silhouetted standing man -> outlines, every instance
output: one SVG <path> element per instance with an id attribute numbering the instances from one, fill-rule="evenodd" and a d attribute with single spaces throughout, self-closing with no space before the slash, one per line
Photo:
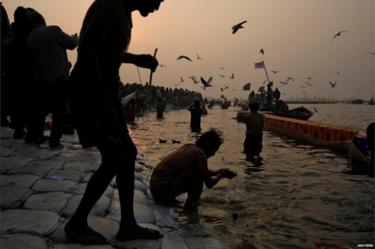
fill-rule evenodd
<path id="1" fill-rule="evenodd" d="M 87 218 L 92 208 L 107 188 L 114 176 L 116 176 L 121 208 L 121 222 L 116 238 L 120 241 L 135 239 L 156 239 L 161 237 L 161 233 L 141 227 L 136 223 L 133 210 L 134 184 L 134 169 L 137 150 L 128 132 L 123 116 L 118 92 L 120 81 L 118 76 L 121 63 L 132 63 L 138 66 L 155 70 L 158 64 L 157 60 L 152 55 L 135 55 L 125 52 L 130 42 L 132 25 L 131 12 L 138 10 L 143 17 L 154 11 L 159 9 L 160 3 L 164 0 L 140 0 L 136 1 L 126 0 L 96 0 L 90 7 L 85 17 L 80 35 L 77 61 L 71 75 L 71 106 L 81 144 L 85 148 L 95 146 L 99 149 L 102 159 L 101 165 L 88 182 L 86 191 L 75 213 L 65 227 L 65 231 L 72 240 L 85 244 L 102 244 L 107 242 L 102 235 L 88 227 Z"/>
<path id="2" fill-rule="evenodd" d="M 192 105 L 189 109 L 191 116 L 190 123 L 191 131 L 196 132 L 200 132 L 201 130 L 201 125 L 200 127 L 202 112 L 201 105 L 199 100 L 195 100 L 194 105 Z"/>

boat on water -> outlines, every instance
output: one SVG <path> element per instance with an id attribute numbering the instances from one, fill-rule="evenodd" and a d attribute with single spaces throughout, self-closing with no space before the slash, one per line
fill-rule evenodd
<path id="1" fill-rule="evenodd" d="M 313 117 L 313 112 L 310 110 L 302 106 L 300 107 L 289 110 L 285 112 L 273 112 L 272 114 L 284 117 L 292 118 L 302 120 L 308 120 L 312 115 Z"/>
<path id="2" fill-rule="evenodd" d="M 365 101 L 361 99 L 357 99 L 350 102 L 353 104 L 363 104 L 364 102 Z"/>

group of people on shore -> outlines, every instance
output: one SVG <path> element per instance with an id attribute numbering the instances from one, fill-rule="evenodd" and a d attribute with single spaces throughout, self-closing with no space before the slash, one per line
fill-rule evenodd
<path id="1" fill-rule="evenodd" d="M 132 20 L 131 13 L 137 11 L 144 17 L 157 10 L 163 0 L 132 1 L 122 0 L 95 0 L 89 8 L 84 19 L 78 42 L 78 35 L 68 35 L 56 26 L 47 26 L 43 16 L 32 8 L 18 7 L 15 14 L 15 23 L 8 25 L 5 8 L 1 5 L 1 18 L 5 18 L 4 24 L 9 32 L 2 32 L 2 43 L 4 54 L 2 54 L 2 82 L 6 82 L 5 86 L 20 84 L 25 84 L 16 91 L 10 91 L 22 108 L 26 108 L 26 104 L 20 96 L 24 92 L 29 98 L 30 113 L 34 114 L 34 122 L 25 121 L 15 133 L 15 138 L 23 137 L 26 133 L 23 129 L 27 127 L 26 141 L 38 144 L 44 141 L 42 126 L 47 113 L 52 112 L 52 129 L 59 127 L 55 123 L 61 119 L 55 113 L 60 111 L 59 107 L 68 104 L 82 148 L 96 147 L 101 155 L 101 164 L 89 180 L 82 198 L 75 212 L 64 227 L 66 235 L 73 241 L 83 244 L 107 244 L 106 238 L 88 226 L 87 219 L 91 210 L 115 176 L 120 199 L 121 219 L 116 239 L 122 241 L 137 239 L 157 239 L 163 236 L 157 231 L 139 226 L 135 220 L 133 207 L 134 191 L 134 172 L 137 149 L 128 132 L 121 103 L 121 85 L 119 70 L 122 63 L 129 63 L 155 71 L 158 61 L 150 54 L 133 54 L 126 51 L 131 40 Z M 185 205 L 185 209 L 193 209 L 197 207 L 204 184 L 210 188 L 223 178 L 231 178 L 236 175 L 227 168 L 214 171 L 208 170 L 207 159 L 215 154 L 223 141 L 219 131 L 211 130 L 202 134 L 195 144 L 186 145 L 164 160 L 156 167 L 151 180 L 151 192 L 156 201 L 171 203 L 178 194 L 188 192 L 188 199 Z M 185 105 L 193 99 L 202 98 L 198 94 L 182 92 L 176 102 Z M 77 60 L 69 75 L 71 65 L 67 59 L 66 49 L 73 49 L 78 46 Z M 156 100 L 162 97 L 168 98 L 177 92 L 156 88 Z M 12 122 L 15 122 L 14 114 L 18 114 L 16 106 L 12 106 L 10 113 Z M 50 147 L 55 147 L 51 137 L 57 138 L 58 146 L 61 135 L 54 136 L 51 130 Z M 7 111 L 2 110 L 1 117 L 5 126 Z"/>
<path id="2" fill-rule="evenodd" d="M 13 138 L 17 139 L 24 138 L 26 142 L 38 145 L 47 140 L 44 136 L 45 120 L 48 113 L 52 113 L 52 127 L 49 139 L 49 145 L 51 149 L 62 147 L 60 141 L 63 131 L 63 125 L 66 112 L 66 103 L 67 97 L 66 86 L 71 65 L 67 58 L 67 50 L 72 50 L 76 48 L 78 43 L 78 34 L 68 35 L 59 27 L 54 25 L 47 25 L 46 21 L 42 15 L 33 8 L 17 7 L 14 13 L 14 22 L 10 23 L 4 6 L 1 4 L 1 62 L 1 126 L 10 125 L 15 130 Z M 11 123 L 7 120 L 9 115 Z"/>

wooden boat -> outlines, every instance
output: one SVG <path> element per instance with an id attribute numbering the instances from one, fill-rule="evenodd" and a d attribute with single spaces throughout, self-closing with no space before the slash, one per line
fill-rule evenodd
<path id="1" fill-rule="evenodd" d="M 301 107 L 295 108 L 290 110 L 286 112 L 273 112 L 274 115 L 291 118 L 302 120 L 308 120 L 313 114 L 313 112 L 306 108 L 302 106 Z"/>

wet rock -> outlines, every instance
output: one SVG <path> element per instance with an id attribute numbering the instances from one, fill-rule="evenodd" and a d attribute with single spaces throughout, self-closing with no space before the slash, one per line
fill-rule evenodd
<path id="1" fill-rule="evenodd" d="M 4 235 L 0 236 L 0 248 L 7 249 L 18 249 L 22 248 L 33 249 L 48 249 L 47 240 L 36 236 L 24 234 L 16 234 L 14 235 Z"/>
<path id="2" fill-rule="evenodd" d="M 0 149 L 0 156 L 3 157 L 8 157 L 12 155 L 13 154 L 13 150 L 4 146 L 1 146 Z"/>
<path id="3" fill-rule="evenodd" d="M 61 169 L 63 165 L 63 161 L 49 160 L 47 161 L 38 161 L 32 162 L 28 164 L 24 167 L 14 170 L 15 174 L 25 174 L 36 175 L 42 177 L 43 177 L 49 172 L 53 170 L 57 170 Z"/>
<path id="4" fill-rule="evenodd" d="M 145 184 L 141 181 L 137 180 L 135 180 L 135 181 L 134 185 L 135 184 L 134 188 L 141 191 L 145 193 L 147 192 L 147 188 Z"/>
<path id="5" fill-rule="evenodd" d="M 2 186 L 4 187 L 0 187 L 0 197 L 1 195 L 0 202 L 0 207 L 3 208 L 17 208 L 21 206 L 26 199 L 27 199 L 31 192 L 31 190 L 22 186 Z"/>
<path id="6" fill-rule="evenodd" d="M 3 173 L 9 171 L 9 170 L 18 168 L 23 167 L 28 163 L 32 161 L 34 159 L 30 158 L 23 158 L 9 157 L 5 157 L 7 158 L 2 157 L 1 159 L 0 157 L 0 173 Z"/>
<path id="7" fill-rule="evenodd" d="M 110 200 L 107 196 L 103 195 L 98 201 L 93 208 L 90 213 L 91 215 L 100 216 L 104 216 L 107 212 L 111 204 Z M 67 203 L 67 204 L 61 214 L 65 217 L 69 217 L 73 215 L 81 200 L 82 199 L 82 195 L 74 195 Z"/>
<path id="8" fill-rule="evenodd" d="M 30 188 L 38 179 L 41 179 L 37 176 L 29 175 L 0 175 L 0 186 L 17 186 L 26 188 Z"/>
<path id="9" fill-rule="evenodd" d="M 59 216 L 55 213 L 49 211 L 39 210 L 11 209 L 13 210 L 7 210 L 2 212 L 0 216 L 0 234 L 9 233 L 24 233 L 37 234 L 43 236 L 50 234 L 55 230 L 58 224 Z"/>
<path id="10" fill-rule="evenodd" d="M 64 179 L 79 183 L 83 178 L 83 173 L 79 172 L 80 171 L 68 170 L 52 170 L 52 171 L 48 173 L 46 177 L 55 176 L 60 176 L 64 177 Z"/>
<path id="11" fill-rule="evenodd" d="M 90 170 L 91 167 L 92 169 L 91 163 L 82 161 L 69 161 L 71 162 L 66 162 L 64 165 L 64 170 L 73 170 L 78 171 L 83 173 L 91 171 Z"/>
<path id="12" fill-rule="evenodd" d="M 41 179 L 36 182 L 33 186 L 33 190 L 37 192 L 64 192 L 69 193 L 73 191 L 75 186 L 78 184 L 74 182 L 67 180 L 51 180 Z"/>
<path id="13" fill-rule="evenodd" d="M 173 233 L 169 233 L 165 234 L 162 240 L 162 248 L 165 249 L 190 249 L 185 243 L 184 239 L 182 238 L 178 232 L 171 232 Z"/>
<path id="14" fill-rule="evenodd" d="M 35 194 L 30 196 L 26 201 L 24 205 L 24 208 L 28 209 L 39 210 L 44 210 L 51 211 L 56 213 L 60 213 L 63 209 L 67 202 L 71 196 L 71 194 L 59 192 L 49 192 L 51 193 Z"/>

